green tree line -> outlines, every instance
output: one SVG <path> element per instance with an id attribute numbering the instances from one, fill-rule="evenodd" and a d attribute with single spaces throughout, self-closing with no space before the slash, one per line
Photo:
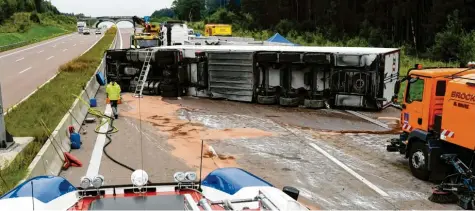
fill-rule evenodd
<path id="1" fill-rule="evenodd" d="M 43 13 L 50 12 L 54 14 L 60 14 L 60 13 L 57 8 L 50 3 L 50 2 L 43 0 L 0 0 L 0 24 L 7 20 L 14 14 L 20 12 L 32 12 Z"/>
<path id="2" fill-rule="evenodd" d="M 172 7 L 176 18 L 192 22 L 198 21 L 228 23 L 232 23 L 236 28 L 255 31 L 272 30 L 284 35 L 317 33 L 332 41 L 337 41 L 356 37 L 366 40 L 365 45 L 376 47 L 398 47 L 405 46 L 408 53 L 422 57 L 446 61 L 458 61 L 465 62 L 474 56 L 473 50 L 475 36 L 472 32 L 475 28 L 475 0 L 469 0 L 373 0 L 174 0 Z M 218 9 L 224 7 L 225 11 Z"/>

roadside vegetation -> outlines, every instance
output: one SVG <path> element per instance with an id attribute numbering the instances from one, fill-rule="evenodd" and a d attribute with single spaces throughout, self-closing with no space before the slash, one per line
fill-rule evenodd
<path id="1" fill-rule="evenodd" d="M 76 25 L 76 20 L 75 16 L 62 14 L 49 2 L 41 0 L 37 1 L 29 0 L 0 0 L 0 52 L 8 50 L 41 41 L 75 31 Z"/>
<path id="2" fill-rule="evenodd" d="M 103 55 L 110 46 L 116 34 L 117 29 L 113 27 L 106 32 L 104 36 L 96 45 L 83 55 L 61 66 L 58 71 L 58 75 L 52 80 L 41 88 L 30 97 L 7 114 L 5 120 L 7 129 L 13 136 L 22 137 L 35 137 L 35 140 L 31 143 L 9 164 L 7 168 L 0 170 L 0 174 L 4 181 L 0 181 L 0 196 L 12 188 L 27 175 L 27 168 L 39 151 L 49 136 L 41 125 L 41 119 L 45 122 L 50 131 L 52 132 L 70 108 L 75 99 L 73 94 L 77 95 L 82 91 L 86 84 L 94 74 L 103 57 Z"/>

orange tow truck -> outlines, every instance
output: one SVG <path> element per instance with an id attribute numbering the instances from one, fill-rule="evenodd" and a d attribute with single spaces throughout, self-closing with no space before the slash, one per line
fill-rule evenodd
<path id="1" fill-rule="evenodd" d="M 399 138 L 391 140 L 386 150 L 390 152 L 399 152 L 409 159 L 409 166 L 413 175 L 422 180 L 442 181 L 448 175 L 460 170 L 460 165 L 473 163 L 475 148 L 475 70 L 472 62 L 468 68 L 424 68 L 420 65 L 416 65 L 416 68 L 409 70 L 408 75 L 398 83 L 398 88 L 403 81 L 407 81 L 405 89 L 400 119 L 402 131 Z"/>

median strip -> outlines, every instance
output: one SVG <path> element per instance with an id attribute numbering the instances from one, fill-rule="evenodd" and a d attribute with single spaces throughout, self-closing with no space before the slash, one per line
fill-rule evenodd
<path id="1" fill-rule="evenodd" d="M 11 162 L 9 166 L 1 170 L 1 175 L 10 187 L 6 187 L 3 183 L 0 182 L 0 195 L 12 188 L 28 174 L 28 167 L 42 147 L 49 135 L 44 132 L 44 128 L 39 123 L 42 119 L 49 129 L 55 128 L 70 108 L 75 99 L 74 95 L 79 94 L 88 81 L 91 79 L 102 60 L 105 52 L 109 47 L 114 39 L 117 29 L 114 27 L 109 29 L 98 43 L 87 52 L 60 67 L 58 75 L 49 82 L 40 88 L 27 99 L 13 109 L 8 111 L 5 119 L 7 130 L 13 135 L 17 137 L 35 137 L 35 141 L 31 143 Z"/>

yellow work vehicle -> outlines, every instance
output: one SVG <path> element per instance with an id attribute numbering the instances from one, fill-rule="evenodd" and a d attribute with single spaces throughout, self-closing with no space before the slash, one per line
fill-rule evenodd
<path id="1" fill-rule="evenodd" d="M 232 26 L 228 24 L 209 24 L 205 25 L 205 36 L 232 36 Z"/>
<path id="2" fill-rule="evenodd" d="M 131 36 L 130 47 L 133 48 L 138 48 L 155 47 L 160 46 L 160 26 L 154 25 L 156 24 L 151 24 L 147 22 L 143 19 L 136 16 L 133 17 L 134 25 L 134 32 L 135 30 L 135 22 L 143 27 L 143 29 L 142 33 L 135 33 Z"/>
<path id="3" fill-rule="evenodd" d="M 130 42 L 131 48 L 142 48 L 155 47 L 160 46 L 160 40 L 158 36 L 159 35 L 148 33 L 137 33 L 132 35 L 131 34 Z"/>

